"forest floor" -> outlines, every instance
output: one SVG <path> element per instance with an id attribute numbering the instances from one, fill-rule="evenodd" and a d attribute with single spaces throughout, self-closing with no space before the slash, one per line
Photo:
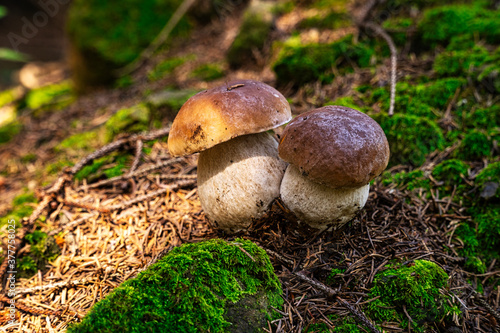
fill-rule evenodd
<path id="1" fill-rule="evenodd" d="M 476 256 L 466 251 L 469 244 L 455 232 L 464 224 L 479 224 L 472 215 L 470 196 L 479 202 L 484 189 L 475 184 L 475 178 L 487 166 L 498 162 L 498 142 L 493 140 L 489 155 L 467 161 L 467 169 L 451 187 L 446 179 L 436 179 L 435 166 L 453 157 L 463 141 L 450 141 L 438 149 L 430 149 L 418 166 L 392 161 L 388 172 L 373 183 L 365 209 L 342 230 L 316 233 L 297 223 L 276 201 L 267 217 L 254 222 L 248 230 L 237 235 L 227 235 L 211 226 L 200 206 L 196 186 L 197 155 L 174 159 L 168 153 L 166 139 L 169 127 L 182 100 L 198 91 L 224 84 L 234 79 L 256 79 L 278 87 L 290 102 L 293 114 L 297 114 L 333 101 L 356 103 L 377 113 L 384 112 L 387 104 L 367 101 L 358 88 L 389 90 L 390 56 L 382 57 L 366 66 L 353 65 L 352 70 L 335 76 L 328 82 L 317 81 L 298 86 L 281 82 L 273 67 L 276 62 L 271 45 L 266 45 L 267 51 L 256 55 L 256 63 L 233 70 L 226 63 L 227 53 L 241 25 L 240 14 L 225 17 L 193 31 L 189 39 L 180 39 L 148 61 L 130 77 L 133 83 L 124 87 L 103 88 L 81 96 L 67 93 L 67 80 L 60 80 L 56 97 L 37 104 L 32 90 L 16 87 L 13 100 L 2 108 L 17 105 L 16 133 L 0 145 L 0 216 L 15 221 L 17 250 L 16 300 L 18 324 L 8 325 L 7 297 L 3 296 L 4 308 L 0 312 L 0 320 L 5 331 L 58 332 L 82 318 L 96 302 L 102 299 L 121 283 L 133 277 L 167 251 L 182 244 L 218 237 L 229 240 L 239 237 L 251 240 L 267 250 L 283 288 L 285 301 L 282 316 L 269 324 L 269 331 L 284 332 L 373 331 L 490 332 L 499 331 L 500 267 L 499 255 Z M 372 289 L 377 274 L 392 269 L 410 268 L 422 259 L 436 263 L 449 277 L 447 286 L 439 291 L 446 296 L 448 312 L 437 318 L 415 322 L 406 310 L 386 321 L 367 315 L 369 306 L 382 296 L 375 296 Z M 436 54 L 417 56 L 408 51 L 399 58 L 397 78 L 406 82 L 424 77 L 436 79 L 434 63 Z M 350 35 L 359 40 L 375 39 L 351 22 L 341 28 L 301 31 L 302 42 L 331 43 Z M 454 91 L 446 99 L 435 120 L 443 128 L 459 127 L 449 115 L 459 108 L 459 94 L 466 91 L 485 103 L 498 104 L 493 94 L 471 87 Z M 293 33 L 298 23 L 311 16 L 311 9 L 300 6 L 276 19 L 272 40 L 284 40 Z M 189 75 L 202 64 L 222 64 L 224 75 L 212 81 Z M 170 59 L 187 59 L 157 79 L 151 79 L 159 65 Z M 3 220 L 1 230 L 6 258 L 8 241 L 7 223 Z M 133 110 L 148 107 L 150 117 L 145 122 Z M 123 122 L 117 116 L 123 109 L 133 122 Z M 486 209 L 499 209 L 497 200 L 485 204 Z M 397 90 L 404 95 L 406 87 Z"/>

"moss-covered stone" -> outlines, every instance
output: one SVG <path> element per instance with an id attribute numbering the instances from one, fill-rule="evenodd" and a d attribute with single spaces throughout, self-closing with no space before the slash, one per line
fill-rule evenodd
<path id="1" fill-rule="evenodd" d="M 224 76 L 225 72 L 221 65 L 217 64 L 205 64 L 199 66 L 192 71 L 191 76 L 199 79 L 205 81 L 212 81 L 220 78 Z"/>
<path id="2" fill-rule="evenodd" d="M 472 131 L 467 133 L 461 143 L 455 154 L 458 158 L 470 161 L 478 160 L 484 157 L 490 156 L 490 152 L 492 148 L 492 144 L 490 140 L 486 134 L 481 131 L 477 130 Z"/>
<path id="3" fill-rule="evenodd" d="M 168 21 L 183 0 L 170 0 L 166 1 L 154 0 L 130 0 L 120 1 L 116 0 L 103 2 L 98 0 L 78 0 L 72 2 L 68 15 L 67 29 L 71 43 L 70 61 L 78 89 L 81 90 L 92 85 L 107 83 L 114 78 L 114 70 L 131 62 L 151 43 Z M 178 36 L 186 33 L 191 29 L 187 17 L 182 17 L 170 36 Z"/>
<path id="4" fill-rule="evenodd" d="M 267 319 L 271 319 L 275 308 L 282 308 L 281 285 L 265 252 L 250 241 L 240 239 L 231 242 L 215 239 L 193 244 L 186 244 L 173 250 L 135 278 L 125 282 L 104 299 L 97 303 L 80 323 L 69 327 L 67 332 L 215 332 L 262 332 Z M 256 316 L 255 321 L 245 323 L 247 311 Z M 231 311 L 239 318 L 228 316 Z M 235 306 L 241 308 L 233 312 Z"/>
<path id="5" fill-rule="evenodd" d="M 444 148 L 444 137 L 442 131 L 435 122 L 423 117 L 400 113 L 396 113 L 393 117 L 389 117 L 385 112 L 372 116 L 380 125 L 384 131 L 389 142 L 391 153 L 390 164 L 411 164 L 414 166 L 419 166 L 423 164 L 428 154 L 436 150 L 440 150 Z"/>
<path id="6" fill-rule="evenodd" d="M 342 74 L 353 70 L 352 66 L 367 67 L 370 63 L 371 58 L 374 54 L 373 48 L 362 42 L 355 43 L 351 34 L 339 40 L 329 44 L 319 44 L 315 43 L 304 45 L 301 44 L 299 39 L 295 37 L 291 37 L 281 48 L 276 60 L 273 65 L 273 69 L 277 76 L 278 85 L 284 85 L 292 83 L 299 86 L 309 82 L 318 81 L 325 83 L 331 82 L 335 75 L 332 68 L 335 68 L 335 72 Z"/>
<path id="7" fill-rule="evenodd" d="M 137 104 L 137 105 L 117 111 L 105 124 L 106 131 L 105 136 L 106 141 L 109 142 L 119 133 L 134 133 L 148 130 L 150 119 L 150 109 L 144 104 Z"/>
<path id="8" fill-rule="evenodd" d="M 265 54 L 264 47 L 273 26 L 272 4 L 253 0 L 243 16 L 243 20 L 238 34 L 232 44 L 227 54 L 227 58 L 229 65 L 233 68 L 237 68 L 251 64 L 257 64 L 257 59 L 255 57 L 255 52 L 259 52 L 261 56 Z"/>
<path id="9" fill-rule="evenodd" d="M 410 327 L 416 332 L 425 332 L 427 325 L 434 322 L 439 323 L 451 318 L 452 314 L 461 312 L 457 306 L 451 306 L 447 303 L 453 299 L 443 291 L 448 287 L 448 276 L 444 270 L 433 262 L 425 260 L 416 260 L 410 264 L 398 267 L 389 265 L 386 270 L 376 274 L 369 296 L 371 298 L 380 297 L 367 305 L 367 314 L 378 323 L 389 322 L 398 322 L 403 329 Z M 411 318 L 411 323 L 406 315 L 405 310 Z"/>

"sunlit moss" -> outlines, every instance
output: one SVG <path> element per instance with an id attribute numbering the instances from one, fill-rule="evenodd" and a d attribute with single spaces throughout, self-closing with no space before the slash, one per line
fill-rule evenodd
<path id="1" fill-rule="evenodd" d="M 245 324 L 254 332 L 263 331 L 263 327 L 267 327 L 266 319 L 272 319 L 274 308 L 281 308 L 283 301 L 281 297 L 281 285 L 265 252 L 250 241 L 239 239 L 231 242 L 215 239 L 192 244 L 185 244 L 173 250 L 135 278 L 124 282 L 109 295 L 94 306 L 81 323 L 70 326 L 67 332 L 241 332 Z"/>
<path id="2" fill-rule="evenodd" d="M 367 305 L 367 314 L 378 323 L 387 322 L 398 322 L 401 328 L 407 329 L 410 325 L 415 332 L 425 332 L 427 324 L 435 322 L 440 323 L 451 318 L 452 314 L 461 312 L 457 306 L 452 306 L 448 303 L 452 298 L 442 291 L 448 287 L 448 276 L 444 270 L 433 262 L 425 260 L 416 260 L 407 265 L 392 267 L 376 274 L 369 296 L 371 298 L 380 297 Z M 410 323 L 405 311 L 412 320 Z"/>
<path id="3" fill-rule="evenodd" d="M 69 81 L 63 81 L 65 82 L 50 85 L 42 87 L 29 91 L 25 98 L 26 106 L 31 109 L 36 110 L 43 107 L 49 107 L 52 109 L 59 109 L 64 107 L 72 103 L 75 99 L 73 94 L 71 85 Z"/>
<path id="4" fill-rule="evenodd" d="M 37 200 L 32 192 L 27 192 L 17 196 L 13 199 L 12 204 L 12 209 L 4 216 L 0 220 L 0 226 L 4 225 L 10 220 L 15 219 L 16 225 L 20 226 L 23 219 L 30 216 L 33 210 L 33 204 L 37 202 Z"/>
<path id="5" fill-rule="evenodd" d="M 150 119 L 150 109 L 144 104 L 137 104 L 137 105 L 117 111 L 105 124 L 106 133 L 105 138 L 107 142 L 111 141 L 118 133 L 134 133 L 148 130 Z"/>
<path id="6" fill-rule="evenodd" d="M 48 263 L 56 259 L 60 253 L 60 249 L 56 243 L 54 237 L 50 236 L 43 232 L 37 230 L 31 233 L 28 233 L 25 237 L 26 242 L 30 245 L 30 252 L 19 258 L 18 268 L 20 272 L 20 277 L 30 277 L 38 272 L 38 270 L 45 271 Z"/>

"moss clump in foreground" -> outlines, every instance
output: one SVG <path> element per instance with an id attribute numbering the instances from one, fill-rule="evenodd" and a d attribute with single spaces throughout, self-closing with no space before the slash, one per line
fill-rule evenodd
<path id="1" fill-rule="evenodd" d="M 448 276 L 445 271 L 436 264 L 425 260 L 416 260 L 409 265 L 389 269 L 377 274 L 370 292 L 370 298 L 379 296 L 379 298 L 369 304 L 367 314 L 378 323 L 385 322 L 399 322 L 401 328 L 408 328 L 409 320 L 404 311 L 405 310 L 412 319 L 411 325 L 415 332 L 424 332 L 426 323 L 435 322 L 439 323 L 450 318 L 454 313 L 459 314 L 459 309 L 455 306 L 449 306 L 448 301 L 452 298 L 441 292 L 448 286 Z"/>
<path id="2" fill-rule="evenodd" d="M 126 281 L 105 298 L 94 306 L 81 323 L 69 327 L 68 332 L 232 332 L 257 332 L 266 325 L 266 318 L 271 320 L 272 307 L 281 308 L 283 302 L 281 296 L 282 290 L 269 259 L 265 252 L 250 241 L 240 239 L 230 242 L 216 239 L 197 243 L 184 245 L 173 250 L 134 279 Z"/>

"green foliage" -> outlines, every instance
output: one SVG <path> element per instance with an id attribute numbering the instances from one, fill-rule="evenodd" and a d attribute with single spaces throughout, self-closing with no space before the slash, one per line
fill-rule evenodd
<path id="1" fill-rule="evenodd" d="M 122 66 L 136 59 L 143 49 L 147 47 L 160 32 L 175 11 L 183 0 L 120 0 L 105 1 L 93 0 L 77 0 L 72 2 L 68 15 L 67 30 L 74 45 L 79 49 L 84 51 L 88 50 L 117 67 Z M 190 24 L 184 16 L 174 29 L 171 35 L 176 36 L 184 34 L 190 29 Z"/>
<path id="2" fill-rule="evenodd" d="M 170 58 L 163 61 L 156 65 L 148 74 L 148 79 L 151 81 L 155 81 L 160 79 L 171 73 L 179 66 L 183 64 L 184 64 L 187 59 L 185 58 L 179 58 L 173 57 L 175 58 Z"/>
<path id="3" fill-rule="evenodd" d="M 30 252 L 20 258 L 19 265 L 20 277 L 29 277 L 36 273 L 39 270 L 45 271 L 47 263 L 56 259 L 60 253 L 60 249 L 56 243 L 54 238 L 41 231 L 36 230 L 32 233 L 26 235 L 25 239 L 30 245 Z"/>
<path id="4" fill-rule="evenodd" d="M 231 319 L 227 317 L 227 309 L 237 305 L 236 303 L 260 294 L 265 297 L 247 304 L 246 311 L 273 313 L 272 307 L 281 308 L 282 303 L 280 283 L 265 252 L 250 241 L 239 239 L 229 243 L 219 239 L 214 239 L 197 243 L 185 244 L 173 250 L 135 278 L 124 282 L 103 300 L 97 303 L 80 323 L 69 327 L 67 332 L 222 332 L 237 331 L 237 317 Z M 257 330 L 260 324 L 266 325 L 265 321 L 256 323 L 252 326 Z M 242 317 L 243 313 L 235 315 Z"/>
<path id="5" fill-rule="evenodd" d="M 463 177 L 467 176 L 468 166 L 465 162 L 456 159 L 444 160 L 433 169 L 432 174 L 437 180 L 442 181 L 447 185 L 457 185 L 463 183 Z"/>
<path id="6" fill-rule="evenodd" d="M 447 302 L 453 298 L 441 292 L 448 287 L 448 276 L 445 271 L 436 264 L 426 260 L 416 260 L 411 264 L 399 267 L 392 267 L 376 274 L 369 296 L 371 298 L 379 296 L 376 300 L 368 304 L 367 313 L 370 317 L 378 322 L 400 322 L 400 327 L 405 329 L 410 325 L 415 332 L 425 332 L 425 323 L 440 322 L 447 319 L 454 313 L 460 313 L 458 306 L 450 306 Z M 413 320 L 409 325 L 404 309 Z"/>
<path id="7" fill-rule="evenodd" d="M 53 109 L 60 109 L 67 106 L 73 102 L 74 98 L 72 93 L 72 89 L 69 81 L 64 81 L 64 82 L 56 84 L 46 86 L 35 89 L 29 91 L 25 99 L 26 106 L 33 110 L 36 110 L 43 107 L 50 107 Z"/>
<path id="8" fill-rule="evenodd" d="M 374 53 L 374 48 L 363 42 L 354 43 L 352 35 L 348 35 L 340 40 L 329 44 L 315 44 L 301 45 L 294 36 L 283 45 L 276 61 L 273 65 L 273 70 L 276 72 L 278 84 L 283 85 L 293 82 L 297 87 L 309 82 L 318 81 L 325 83 L 331 82 L 335 75 L 331 68 L 336 68 L 336 71 L 341 74 L 352 71 L 352 66 L 366 67 L 370 64 L 370 60 Z"/>
<path id="9" fill-rule="evenodd" d="M 419 32 L 421 35 L 423 43 L 429 47 L 439 44 L 446 45 L 455 36 L 469 33 L 472 31 L 481 37 L 486 39 L 490 43 L 498 43 L 500 40 L 500 12 L 487 9 L 477 5 L 448 5 L 445 6 L 427 9 L 423 14 L 423 18 L 418 25 Z"/>
<path id="10" fill-rule="evenodd" d="M 216 64 L 204 64 L 194 69 L 192 73 L 191 74 L 192 77 L 195 77 L 200 79 L 204 81 L 212 81 L 220 78 L 224 76 L 224 71 L 222 67 L 220 65 Z"/>
<path id="11" fill-rule="evenodd" d="M 150 118 L 150 110 L 145 104 L 138 104 L 129 108 L 119 110 L 106 122 L 105 127 L 106 131 L 105 138 L 107 142 L 110 142 L 117 134 L 126 132 L 129 133 L 134 133 L 148 130 Z"/>
<path id="12" fill-rule="evenodd" d="M 229 65 L 233 68 L 238 68 L 248 64 L 249 62 L 255 64 L 256 60 L 253 55 L 256 50 L 262 52 L 272 27 L 272 16 L 270 16 L 268 12 L 259 8 L 254 9 L 251 7 L 245 14 L 243 18 L 243 22 L 240 28 L 239 32 L 228 51 L 227 58 Z"/>
<path id="13" fill-rule="evenodd" d="M 484 157 L 490 156 L 490 152 L 492 147 L 492 144 L 488 138 L 488 136 L 482 132 L 475 130 L 467 133 L 461 143 L 455 155 L 459 158 L 470 161 L 478 160 Z"/>
<path id="14" fill-rule="evenodd" d="M 380 113 L 373 116 L 374 120 L 378 122 L 384 131 L 389 142 L 391 152 L 390 165 L 410 163 L 414 166 L 419 166 L 423 164 L 428 154 L 434 151 L 443 149 L 444 145 L 444 137 L 442 131 L 436 123 L 426 118 L 397 112 L 394 116 L 390 117 L 385 113 Z"/>

